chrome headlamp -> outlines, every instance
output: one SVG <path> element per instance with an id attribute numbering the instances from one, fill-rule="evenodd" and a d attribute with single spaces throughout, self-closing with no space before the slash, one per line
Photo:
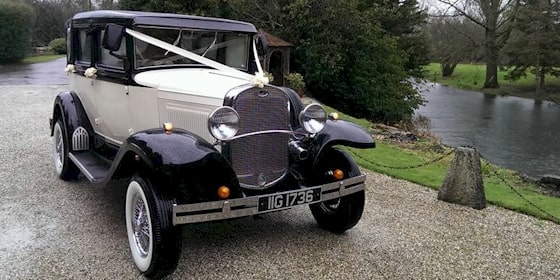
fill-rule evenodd
<path id="1" fill-rule="evenodd" d="M 208 128 L 210 133 L 217 139 L 222 141 L 230 139 L 236 135 L 239 129 L 239 116 L 237 112 L 232 108 L 227 106 L 222 107 L 218 108 L 211 113 L 208 120 Z"/>
<path id="2" fill-rule="evenodd" d="M 312 134 L 315 134 L 321 131 L 324 127 L 326 122 L 327 116 L 325 109 L 321 105 L 314 103 L 305 107 L 305 109 L 300 113 L 299 118 L 300 123 L 303 128 L 308 132 Z"/>

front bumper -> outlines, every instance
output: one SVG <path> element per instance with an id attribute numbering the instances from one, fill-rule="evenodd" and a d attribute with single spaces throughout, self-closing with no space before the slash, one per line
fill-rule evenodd
<path id="1" fill-rule="evenodd" d="M 173 225 L 196 223 L 235 218 L 254 215 L 267 212 L 278 211 L 288 209 L 296 206 L 305 205 L 310 203 L 303 203 L 291 206 L 287 206 L 280 209 L 268 210 L 263 211 L 259 209 L 259 199 L 291 193 L 295 191 L 288 191 L 286 192 L 276 193 L 259 196 L 253 196 L 228 200 L 207 202 L 193 204 L 173 205 Z M 316 203 L 334 199 L 364 190 L 365 188 L 365 181 L 366 175 L 359 176 L 321 185 L 301 189 L 297 191 L 304 191 L 309 189 L 320 188 L 320 200 L 311 202 Z"/>

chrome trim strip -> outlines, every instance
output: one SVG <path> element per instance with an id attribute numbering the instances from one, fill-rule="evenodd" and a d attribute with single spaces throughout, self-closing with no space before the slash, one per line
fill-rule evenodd
<path id="1" fill-rule="evenodd" d="M 254 215 L 262 213 L 285 210 L 293 207 L 284 208 L 276 210 L 270 210 L 259 212 L 258 208 L 259 198 L 268 196 L 294 192 L 294 190 L 277 193 L 220 201 L 215 201 L 192 204 L 173 205 L 173 225 L 196 223 L 242 217 Z M 320 202 L 337 198 L 361 191 L 365 189 L 365 182 L 366 174 L 359 176 L 317 186 L 303 188 L 300 190 L 306 190 L 319 187 L 321 188 L 321 198 Z M 206 211 L 215 211 L 211 213 L 199 213 Z M 236 207 L 240 209 L 231 209 Z"/>
<path id="2" fill-rule="evenodd" d="M 89 181 L 92 181 L 94 178 L 92 174 L 84 167 L 70 151 L 68 154 L 69 159 L 71 159 L 74 163 L 86 177 Z"/>
<path id="3" fill-rule="evenodd" d="M 297 134 L 305 136 L 308 133 L 304 133 L 288 130 L 266 130 L 264 131 L 259 131 L 247 133 L 239 135 L 237 135 L 227 140 L 223 141 L 224 142 L 230 141 L 241 138 L 251 136 L 265 134 L 280 133 L 289 134 L 295 137 L 296 135 Z"/>

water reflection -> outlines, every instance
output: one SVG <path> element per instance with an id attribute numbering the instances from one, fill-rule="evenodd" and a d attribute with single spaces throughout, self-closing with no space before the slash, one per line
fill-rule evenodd
<path id="1" fill-rule="evenodd" d="M 423 92 L 428 103 L 415 112 L 430 118 L 432 126 L 432 132 L 439 136 L 443 143 L 452 146 L 468 145 L 476 147 L 481 153 L 485 157 L 493 163 L 520 171 L 532 177 L 539 177 L 549 174 L 560 176 L 560 106 L 554 103 L 546 101 L 537 101 L 515 97 L 487 95 L 477 92 L 472 92 L 450 88 L 437 84 L 428 84 Z"/>

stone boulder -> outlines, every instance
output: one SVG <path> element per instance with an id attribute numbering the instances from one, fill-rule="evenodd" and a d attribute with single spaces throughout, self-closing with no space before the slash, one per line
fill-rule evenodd
<path id="1" fill-rule="evenodd" d="M 438 199 L 447 202 L 468 206 L 475 209 L 482 209 L 486 207 L 486 203 L 481 169 L 480 158 L 479 154 L 475 149 L 466 147 L 459 147 L 455 149 L 455 156 L 451 164 L 448 169 L 444 182 L 438 193 Z"/>
<path id="2" fill-rule="evenodd" d="M 556 187 L 559 191 L 560 189 L 560 176 L 550 175 L 545 175 L 545 176 L 541 178 L 536 182 L 543 185 L 547 185 Z"/>

